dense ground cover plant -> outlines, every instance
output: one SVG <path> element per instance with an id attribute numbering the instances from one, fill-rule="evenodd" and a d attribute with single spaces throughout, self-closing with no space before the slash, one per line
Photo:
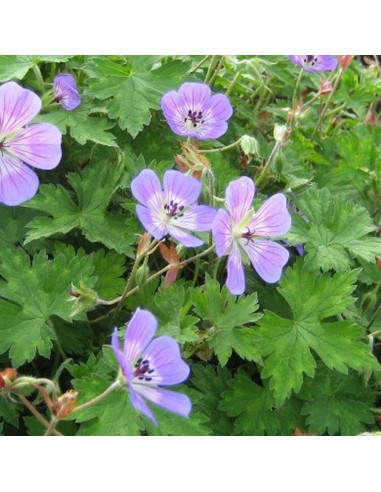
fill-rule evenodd
<path id="1" fill-rule="evenodd" d="M 368 57 L 313 55 L 270 56 L 0 56 L 0 433 L 6 435 L 281 435 L 353 435 L 380 430 L 381 266 L 381 165 L 379 111 L 381 84 L 379 61 Z"/>

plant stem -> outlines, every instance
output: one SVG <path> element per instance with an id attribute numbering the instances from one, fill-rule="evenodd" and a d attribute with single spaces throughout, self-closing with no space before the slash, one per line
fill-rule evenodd
<path id="1" fill-rule="evenodd" d="M 41 72 L 37 64 L 33 64 L 32 69 L 34 73 L 38 88 L 43 95 L 46 92 L 44 80 L 43 80 Z"/>
<path id="2" fill-rule="evenodd" d="M 55 341 L 57 348 L 58 351 L 63 359 L 64 360 L 68 359 L 68 358 L 63 349 L 60 341 L 56 331 L 53 323 L 49 317 L 47 320 L 47 323 L 52 332 L 55 337 Z"/>
<path id="3" fill-rule="evenodd" d="M 255 180 L 256 185 L 258 186 L 261 181 L 267 170 L 271 165 L 275 159 L 282 145 L 280 142 L 276 142 L 267 161 L 263 167 L 259 175 Z"/>
<path id="4" fill-rule="evenodd" d="M 229 96 L 234 86 L 237 82 L 241 75 L 241 73 L 239 72 L 237 72 L 231 82 L 226 91 L 226 96 Z"/>
<path id="5" fill-rule="evenodd" d="M 189 75 L 191 75 L 197 71 L 211 55 L 206 55 L 189 73 Z"/>
<path id="6" fill-rule="evenodd" d="M 126 297 L 128 292 L 135 277 L 135 275 L 140 265 L 140 264 L 144 257 L 144 255 L 140 256 L 138 254 L 135 261 L 129 276 L 127 280 L 125 288 L 122 294 L 119 299 L 118 304 L 114 313 L 114 317 L 120 311 L 123 302 Z"/>
<path id="7" fill-rule="evenodd" d="M 90 407 L 95 404 L 99 402 L 105 398 L 115 390 L 119 388 L 120 388 L 121 385 L 119 381 L 115 381 L 102 393 L 96 397 L 89 401 L 80 405 L 77 407 L 71 412 L 72 414 Z"/>
<path id="8" fill-rule="evenodd" d="M 381 304 L 380 302 L 376 310 L 373 314 L 367 326 L 366 325 L 366 329 L 369 329 L 372 325 L 376 319 L 381 309 Z M 370 334 L 374 336 L 375 333 L 378 334 L 377 330 L 376 332 Z"/>
<path id="9" fill-rule="evenodd" d="M 59 420 L 54 417 L 51 421 L 48 428 L 46 430 L 44 434 L 44 436 L 48 436 L 52 434 L 54 432 L 55 428 L 55 427 L 59 421 Z"/>
<path id="10" fill-rule="evenodd" d="M 333 87 L 331 93 L 330 93 L 326 102 L 321 112 L 316 125 L 313 133 L 311 137 L 311 141 L 313 140 L 318 130 L 328 108 L 334 94 L 340 82 L 343 72 L 344 71 L 340 68 L 339 67 L 339 71 Z"/>
<path id="11" fill-rule="evenodd" d="M 218 72 L 220 69 L 221 68 L 224 57 L 225 56 L 221 56 L 220 60 L 218 62 L 215 70 L 209 82 L 209 86 L 212 87 L 217 76 Z"/>
<path id="12" fill-rule="evenodd" d="M 212 55 L 212 56 L 208 69 L 205 79 L 205 83 L 207 84 L 211 76 L 213 69 L 216 58 L 216 55 Z"/>
<path id="13" fill-rule="evenodd" d="M 200 253 L 188 259 L 181 261 L 177 263 L 172 263 L 167 265 L 160 270 L 148 277 L 143 286 L 165 273 L 168 269 L 172 267 L 183 268 L 187 264 L 192 262 L 210 253 L 214 249 L 214 244 L 213 244 Z M 142 286 L 138 285 L 133 288 L 127 292 L 123 294 L 123 300 L 133 294 L 140 290 Z M 107 305 L 113 305 L 121 302 L 122 296 L 120 296 L 112 300 L 108 301 L 103 301 L 104 305 L 107 302 Z"/>
<path id="14" fill-rule="evenodd" d="M 47 429 L 51 426 L 50 425 L 49 421 L 45 419 L 31 403 L 24 396 L 19 394 L 18 397 L 23 404 Z M 55 435 L 62 436 L 62 434 L 55 429 L 51 430 Z"/>
<path id="15" fill-rule="evenodd" d="M 294 110 L 295 112 L 297 94 L 301 80 L 303 75 L 304 69 L 302 68 L 299 73 L 298 77 L 296 81 L 292 99 L 292 107 L 291 107 L 293 114 L 293 120 L 295 119 L 294 116 Z"/>
<path id="16" fill-rule="evenodd" d="M 240 144 L 242 137 L 239 138 L 239 139 L 231 144 L 221 147 L 214 149 L 200 149 L 199 148 L 198 153 L 206 154 L 204 153 L 212 153 L 221 152 L 232 149 Z"/>

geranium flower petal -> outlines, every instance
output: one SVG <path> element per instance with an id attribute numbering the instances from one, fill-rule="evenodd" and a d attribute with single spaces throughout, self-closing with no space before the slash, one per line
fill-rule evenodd
<path id="1" fill-rule="evenodd" d="M 201 245 L 205 242 L 198 238 L 197 238 L 191 234 L 184 230 L 178 227 L 171 225 L 168 226 L 168 231 L 170 235 L 180 243 L 187 247 L 196 247 Z"/>
<path id="2" fill-rule="evenodd" d="M 205 110 L 209 103 L 212 95 L 210 87 L 206 84 L 202 83 L 184 83 L 179 89 L 178 93 L 181 101 L 186 108 L 196 112 Z"/>
<path id="3" fill-rule="evenodd" d="M 217 256 L 220 257 L 227 254 L 231 247 L 232 243 L 232 227 L 231 218 L 227 211 L 223 209 L 219 209 L 213 221 L 212 226 L 212 233 L 215 243 Z"/>
<path id="4" fill-rule="evenodd" d="M 242 261 L 239 250 L 237 245 L 234 245 L 232 250 L 228 257 L 227 266 L 227 276 L 226 285 L 230 292 L 235 295 L 239 295 L 243 293 L 245 289 L 245 279 L 243 266 Z"/>
<path id="5" fill-rule="evenodd" d="M 291 217 L 287 209 L 287 201 L 285 195 L 278 193 L 266 200 L 255 214 L 252 220 L 247 227 L 256 235 L 265 236 L 275 236 L 282 235 L 288 232 L 291 226 Z"/>
<path id="6" fill-rule="evenodd" d="M 197 131 L 197 136 L 193 137 L 202 140 L 217 139 L 226 133 L 228 126 L 227 122 L 217 122 L 214 120 L 210 121 L 205 121 L 205 123 L 201 125 Z"/>
<path id="7" fill-rule="evenodd" d="M 185 108 L 182 107 L 182 103 L 177 92 L 175 91 L 169 91 L 162 97 L 161 102 L 161 107 L 164 115 L 169 124 L 183 125 L 186 114 Z"/>
<path id="8" fill-rule="evenodd" d="M 200 205 L 191 208 L 184 211 L 183 216 L 178 216 L 176 219 L 176 226 L 186 229 L 190 230 L 199 231 L 209 231 L 211 228 L 211 226 L 217 212 L 214 208 L 204 205 Z"/>
<path id="9" fill-rule="evenodd" d="M 269 283 L 274 283 L 278 281 L 282 274 L 282 270 L 289 258 L 289 253 L 286 248 L 270 240 L 251 240 L 253 241 L 246 242 L 242 241 L 242 245 L 247 253 L 255 270 L 262 279 Z"/>
<path id="10" fill-rule="evenodd" d="M 74 109 L 79 106 L 81 102 L 81 98 L 78 92 L 77 85 L 75 79 L 70 73 L 58 74 L 54 79 L 53 86 L 53 91 L 57 101 L 67 110 L 70 111 Z"/>
<path id="11" fill-rule="evenodd" d="M 4 136 L 11 132 L 19 129 L 32 120 L 39 112 L 41 108 L 41 100 L 34 92 L 23 88 L 15 82 L 8 82 L 0 86 L 0 135 Z"/>
<path id="12" fill-rule="evenodd" d="M 194 204 L 198 198 L 201 192 L 201 183 L 196 179 L 192 177 L 175 170 L 170 170 L 165 172 L 163 182 L 165 201 L 168 205 L 172 201 L 177 204 L 185 206 L 190 206 Z"/>
<path id="13" fill-rule="evenodd" d="M 163 211 L 163 194 L 160 182 L 155 172 L 149 169 L 145 169 L 140 172 L 138 176 L 131 181 L 131 191 L 135 198 L 141 203 L 146 206 L 154 209 L 158 211 Z"/>
<path id="14" fill-rule="evenodd" d="M 136 205 L 136 211 L 137 215 L 140 221 L 146 230 L 156 239 L 160 240 L 168 232 L 166 227 L 160 218 L 160 217 L 156 211 L 141 205 Z"/>
<path id="15" fill-rule="evenodd" d="M 173 385 L 183 382 L 189 375 L 190 369 L 188 365 L 182 360 L 179 345 L 174 339 L 166 336 L 155 338 L 148 346 L 144 353 L 144 359 L 149 361 L 149 365 L 155 371 L 148 376 L 152 379 L 152 384 L 165 385 Z"/>
<path id="16" fill-rule="evenodd" d="M 255 188 L 253 180 L 247 177 L 242 177 L 230 182 L 226 190 L 226 202 L 227 208 L 231 216 L 233 223 L 238 224 L 245 216 L 251 207 L 255 192 Z"/>
<path id="17" fill-rule="evenodd" d="M 223 94 L 216 94 L 211 97 L 208 108 L 205 116 L 207 120 L 210 113 L 214 120 L 226 120 L 230 118 L 233 113 L 233 109 L 231 104 L 227 96 Z"/>
<path id="18" fill-rule="evenodd" d="M 184 394 L 161 388 L 155 388 L 147 385 L 139 384 L 134 384 L 134 390 L 140 395 L 156 404 L 157 405 L 165 409 L 178 414 L 184 417 L 188 417 L 192 408 L 191 400 Z"/>
<path id="19" fill-rule="evenodd" d="M 138 393 L 139 392 L 135 391 L 136 388 L 131 384 L 128 385 L 131 404 L 138 410 L 151 419 L 153 423 L 157 426 L 157 421 L 153 413 L 144 400 Z"/>
<path id="20" fill-rule="evenodd" d="M 5 205 L 12 206 L 18 205 L 32 198 L 36 193 L 38 189 L 39 183 L 38 177 L 32 170 L 17 159 L 13 157 L 5 155 L 0 155 L 0 202 L 4 203 Z"/>
<path id="21" fill-rule="evenodd" d="M 119 365 L 122 370 L 122 372 L 127 381 L 133 380 L 133 373 L 131 363 L 127 358 L 120 348 L 118 336 L 118 330 L 119 329 L 115 328 L 112 336 L 112 340 L 111 344 L 116 358 Z"/>
<path id="22" fill-rule="evenodd" d="M 137 357 L 142 354 L 149 343 L 152 339 L 157 329 L 157 322 L 155 317 L 149 311 L 138 308 L 128 324 L 124 343 L 123 352 L 130 363 L 134 362 Z"/>
<path id="23" fill-rule="evenodd" d="M 40 123 L 29 126 L 23 129 L 12 138 L 8 139 L 9 151 L 16 155 L 19 159 L 34 167 L 47 170 L 55 168 L 60 162 L 62 155 L 61 145 L 62 135 L 56 126 L 48 123 Z"/>

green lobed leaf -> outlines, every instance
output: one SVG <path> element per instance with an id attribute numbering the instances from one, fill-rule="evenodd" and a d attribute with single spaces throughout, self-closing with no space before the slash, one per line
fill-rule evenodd
<path id="1" fill-rule="evenodd" d="M 35 217 L 28 225 L 29 230 L 25 243 L 58 234 L 65 234 L 75 228 L 80 228 L 87 239 L 93 242 L 100 242 L 119 253 L 131 256 L 133 251 L 132 245 L 136 242 L 135 230 L 131 230 L 132 219 L 126 216 L 108 213 L 106 210 L 112 196 L 117 189 L 122 170 L 121 165 L 107 162 L 99 162 L 84 169 L 80 175 L 76 173 L 69 173 L 68 181 L 77 194 L 76 204 L 68 190 L 59 185 L 41 185 L 39 194 L 23 205 L 43 212 L 48 215 Z"/>
<path id="2" fill-rule="evenodd" d="M 107 104 L 108 115 L 113 119 L 117 119 L 121 130 L 127 130 L 134 139 L 151 121 L 151 110 L 156 110 L 160 108 L 160 101 L 164 92 L 171 89 L 176 89 L 184 80 L 189 64 L 178 60 L 171 60 L 157 68 L 153 65 L 158 61 L 158 57 L 130 57 L 128 62 L 122 59 L 117 63 L 96 57 L 85 63 L 84 69 L 90 77 L 89 86 L 89 95 L 102 100 L 110 98 Z"/>
<path id="3" fill-rule="evenodd" d="M 71 282 L 76 283 L 82 278 L 91 278 L 94 269 L 91 257 L 83 258 L 74 257 L 69 261 L 61 254 L 50 260 L 43 251 L 35 255 L 31 261 L 29 257 L 21 248 L 3 250 L 0 266 L 0 274 L 4 280 L 0 282 L 0 296 L 4 299 L 0 300 L 0 353 L 10 350 L 9 354 L 16 367 L 27 361 L 33 360 L 37 352 L 47 358 L 50 354 L 52 342 L 56 337 L 51 325 L 51 317 L 57 316 L 67 321 L 70 320 L 71 305 L 68 301 Z"/>
<path id="4" fill-rule="evenodd" d="M 233 350 L 237 352 L 240 357 L 250 360 L 261 361 L 259 349 L 259 339 L 257 331 L 254 327 L 245 327 L 244 325 L 251 324 L 259 320 L 262 315 L 256 312 L 258 310 L 257 295 L 253 294 L 245 297 L 238 297 L 231 295 L 225 286 L 221 287 L 217 281 L 207 277 L 205 285 L 193 291 L 192 298 L 195 312 L 203 321 L 207 320 L 209 325 L 206 329 L 206 335 L 209 347 L 213 348 L 221 365 L 224 366 L 227 362 L 231 355 Z"/>
<path id="5" fill-rule="evenodd" d="M 353 265 L 353 258 L 358 258 L 372 263 L 376 256 L 381 256 L 381 240 L 368 234 L 377 229 L 365 208 L 355 203 L 348 201 L 341 195 L 333 195 L 326 189 L 320 190 L 311 188 L 299 196 L 295 201 L 303 216 L 294 215 L 292 231 L 287 235 L 291 244 L 306 243 L 305 267 L 311 270 L 321 270 L 325 272 L 331 269 L 338 271 L 345 271 Z"/>
<path id="6" fill-rule="evenodd" d="M 101 145 L 116 147 L 116 139 L 114 135 L 108 131 L 115 125 L 111 122 L 96 116 L 92 116 L 90 112 L 83 109 L 79 108 L 74 111 L 68 111 L 61 108 L 58 108 L 48 113 L 39 116 L 34 120 L 37 122 L 47 122 L 56 125 L 64 136 L 69 132 L 72 138 L 76 140 L 79 144 L 84 145 L 87 141 L 91 141 Z"/>
<path id="7" fill-rule="evenodd" d="M 304 402 L 301 413 L 306 416 L 306 421 L 310 432 L 321 434 L 326 433 L 330 435 L 356 435 L 367 430 L 366 425 L 374 424 L 374 417 L 371 410 L 374 398 L 372 390 L 365 387 L 358 375 L 351 371 L 347 376 L 334 371 L 329 371 L 320 367 L 313 380 L 307 380 L 300 396 Z"/>
<path id="8" fill-rule="evenodd" d="M 342 312 L 356 300 L 351 296 L 356 278 L 356 272 L 338 273 L 332 276 L 328 274 L 319 275 L 303 271 L 301 262 L 297 262 L 293 269 L 288 268 L 280 283 L 279 292 L 288 302 L 292 311 L 292 318 L 284 318 L 268 310 L 259 322 L 259 332 L 262 337 L 261 352 L 265 359 L 261 377 L 270 379 L 270 388 L 274 393 L 276 405 L 280 407 L 293 391 L 298 393 L 302 386 L 305 374 L 314 377 L 316 366 L 314 351 L 328 367 L 346 374 L 349 367 L 359 371 L 367 369 L 371 370 L 378 368 L 378 363 L 371 353 L 370 347 L 359 339 L 364 333 L 364 329 L 350 321 L 330 321 L 326 319 Z"/>

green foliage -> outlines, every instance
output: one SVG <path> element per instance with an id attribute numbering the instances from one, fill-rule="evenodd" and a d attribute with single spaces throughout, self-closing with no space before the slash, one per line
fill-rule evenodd
<path id="1" fill-rule="evenodd" d="M 379 430 L 380 396 L 380 313 L 381 127 L 377 124 L 381 83 L 378 67 L 357 56 L 344 71 L 333 71 L 329 76 L 336 88 L 329 96 L 319 94 L 321 81 L 319 74 L 303 71 L 297 91 L 294 86 L 301 69 L 284 56 L 231 55 L 222 57 L 182 56 L 5 55 L 0 57 L 0 84 L 12 80 L 42 97 L 42 110 L 32 123 L 45 122 L 56 125 L 63 135 L 63 159 L 52 172 L 36 169 L 41 184 L 34 198 L 17 207 L 0 206 L 0 369 L 16 367 L 19 377 L 27 375 L 59 382 L 58 394 L 72 388 L 79 392 L 77 407 L 101 395 L 116 380 L 120 369 L 110 345 L 112 330 L 117 325 L 123 333 L 136 308 L 149 309 L 159 321 L 156 336 L 171 336 L 179 343 L 182 355 L 192 369 L 188 379 L 172 389 L 188 395 L 193 403 L 190 416 L 186 419 L 148 402 L 158 420 L 158 428 L 131 405 L 127 387 L 116 389 L 93 405 L 70 414 L 56 426 L 63 435 L 172 435 L 294 435 L 295 429 L 321 435 L 355 435 Z M 174 282 L 167 288 L 163 276 L 144 282 L 167 264 L 157 248 L 144 262 L 144 270 L 130 278 L 138 242 L 144 230 L 136 215 L 136 201 L 131 192 L 131 182 L 143 168 L 153 169 L 161 180 L 167 169 L 176 169 L 185 140 L 172 132 L 162 115 L 160 104 L 164 92 L 178 89 L 183 82 L 210 80 L 213 93 L 228 93 L 234 110 L 223 137 L 194 143 L 209 163 L 211 172 L 203 173 L 199 203 L 222 207 L 227 185 L 244 174 L 258 182 L 254 208 L 282 189 L 293 217 L 292 228 L 286 236 L 290 257 L 279 283 L 266 284 L 250 265 L 245 267 L 246 295 L 232 296 L 224 285 L 226 278 L 225 258 L 219 261 L 214 252 L 182 265 Z M 46 428 L 9 392 L 8 381 L 0 380 L 0 434 L 44 435 Z M 82 101 L 74 111 L 67 111 L 52 98 L 52 83 L 57 73 L 73 73 Z M 29 387 L 28 399 L 48 420 L 51 413 L 34 386 Z M 205 246 L 194 248 L 176 247 L 181 261 L 203 252 L 213 237 L 204 231 Z M 274 125 L 286 125 L 289 136 L 274 157 Z M 230 146 L 244 135 L 258 143 L 258 152 L 242 152 L 242 146 Z M 128 280 L 133 289 L 122 303 L 117 302 Z M 294 246 L 303 243 L 306 253 L 301 257 Z"/>
<path id="2" fill-rule="evenodd" d="M 89 141 L 102 145 L 109 146 L 116 146 L 116 139 L 114 135 L 108 131 L 115 125 L 107 120 L 95 117 L 88 111 L 79 109 L 69 112 L 60 107 L 56 111 L 52 111 L 47 114 L 39 116 L 35 121 L 38 122 L 48 122 L 57 126 L 64 136 L 70 131 L 70 136 L 82 145 Z"/>
<path id="3" fill-rule="evenodd" d="M 321 369 L 317 373 L 314 379 L 308 379 L 300 396 L 305 402 L 300 413 L 306 416 L 306 421 L 310 432 L 321 434 L 326 432 L 330 435 L 338 434 L 351 436 L 359 434 L 367 430 L 365 424 L 370 425 L 375 422 L 370 407 L 374 398 L 371 390 L 365 387 L 359 377 L 351 371 L 347 377 L 335 371 L 331 372 Z"/>
<path id="4" fill-rule="evenodd" d="M 133 56 L 126 60 L 121 57 L 115 62 L 99 57 L 93 57 L 85 64 L 84 69 L 90 78 L 89 85 L 89 94 L 101 100 L 107 100 L 106 107 L 110 118 L 117 119 L 121 129 L 129 132 L 132 137 L 136 137 L 151 120 L 151 110 L 158 110 L 160 106 L 160 100 L 164 92 L 171 89 L 177 89 L 184 79 L 190 64 L 176 60 L 172 60 L 166 63 L 160 62 L 160 57 L 140 57 Z M 158 62 L 160 67 L 155 67 Z"/>
<path id="5" fill-rule="evenodd" d="M 80 411 L 72 415 L 76 422 L 80 424 L 78 435 L 98 435 L 106 436 L 125 435 L 129 436 L 134 435 L 138 435 L 142 427 L 141 419 L 130 403 L 126 388 L 120 388 L 95 405 Z M 101 356 L 97 358 L 91 355 L 86 364 L 75 365 L 69 367 L 70 373 L 74 376 L 73 385 L 76 390 L 80 392 L 80 397 L 78 400 L 78 406 L 81 404 L 94 398 L 107 389 L 112 383 L 116 376 L 116 367 L 111 367 L 107 359 Z"/>
<path id="6" fill-rule="evenodd" d="M 244 325 L 255 323 L 262 315 L 257 313 L 258 307 L 257 298 L 256 294 L 244 297 L 237 298 L 229 293 L 226 287 L 221 288 L 218 282 L 208 277 L 206 280 L 205 285 L 195 290 L 192 300 L 194 304 L 195 313 L 205 322 L 207 320 L 208 324 L 205 328 L 209 347 L 214 350 L 221 365 L 225 366 L 231 355 L 233 350 L 237 352 L 240 357 L 250 360 L 260 361 L 260 355 L 258 347 L 259 343 L 259 339 L 257 331 L 253 326 L 247 327 Z"/>
<path id="7" fill-rule="evenodd" d="M 0 266 L 0 274 L 4 280 L 0 282 L 0 296 L 4 299 L 0 300 L 0 354 L 9 349 L 9 354 L 16 367 L 27 361 L 33 360 L 37 352 L 44 357 L 49 357 L 52 346 L 52 342 L 56 337 L 51 317 L 57 316 L 69 322 L 71 309 L 68 293 L 72 283 L 79 282 L 81 278 L 91 277 L 94 269 L 90 258 L 73 257 L 69 262 L 62 253 L 51 261 L 43 251 L 35 255 L 31 262 L 28 255 L 21 249 L 10 248 L 3 251 Z"/>
<path id="8" fill-rule="evenodd" d="M 378 365 L 367 344 L 359 340 L 364 331 L 361 327 L 350 321 L 333 321 L 332 316 L 341 314 L 346 308 L 354 303 L 355 299 L 351 296 L 357 276 L 355 271 L 343 273 L 318 275 L 314 273 L 302 271 L 302 262 L 298 262 L 293 269 L 288 269 L 280 283 L 279 292 L 289 305 L 292 311 L 292 318 L 284 318 L 268 310 L 259 322 L 260 327 L 259 332 L 262 337 L 261 351 L 265 359 L 262 374 L 262 378 L 270 378 L 270 388 L 274 393 L 276 406 L 280 406 L 291 395 L 292 391 L 298 393 L 302 387 L 304 374 L 314 378 L 316 362 L 313 352 L 317 354 L 327 367 L 347 375 L 349 367 L 359 371 L 370 369 L 376 369 Z"/>
<path id="9" fill-rule="evenodd" d="M 0 74 L 0 82 L 6 82 L 12 79 L 22 79 L 34 65 L 37 65 L 41 62 L 64 62 L 70 59 L 70 56 L 42 55 L 35 56 L 25 55 L 1 55 Z"/>
<path id="10" fill-rule="evenodd" d="M 234 426 L 235 434 L 256 436 L 265 435 L 275 435 L 281 433 L 291 435 L 292 430 L 296 428 L 300 419 L 298 416 L 298 405 L 288 403 L 279 411 L 275 409 L 275 403 L 274 398 L 271 392 L 268 388 L 260 386 L 251 380 L 248 374 L 241 372 L 228 382 L 229 389 L 222 393 L 222 399 L 219 407 L 222 411 L 226 412 L 229 417 L 235 417 Z M 286 419 L 282 419 L 282 413 L 286 415 Z"/>
<path id="11" fill-rule="evenodd" d="M 295 214 L 293 218 L 293 228 L 289 236 L 291 244 L 306 243 L 305 268 L 312 270 L 321 270 L 325 272 L 332 269 L 336 271 L 344 271 L 354 265 L 353 258 L 358 258 L 372 263 L 376 256 L 381 256 L 381 240 L 368 234 L 376 229 L 366 209 L 338 195 L 334 196 L 327 189 L 321 190 L 311 188 L 303 193 L 295 201 L 303 216 Z"/>
<path id="12" fill-rule="evenodd" d="M 100 162 L 95 165 L 85 168 L 81 174 L 73 173 L 69 174 L 68 181 L 76 194 L 76 201 L 73 200 L 72 195 L 69 191 L 60 185 L 42 185 L 39 194 L 24 205 L 44 213 L 48 215 L 36 216 L 28 226 L 30 230 L 27 234 L 26 244 L 34 240 L 59 234 L 66 234 L 74 228 L 80 228 L 87 239 L 93 242 L 100 242 L 121 254 L 132 255 L 132 245 L 136 240 L 135 233 L 130 229 L 131 221 L 127 218 L 119 214 L 108 213 L 106 210 L 112 196 L 117 189 L 122 170 L 121 166 L 110 162 Z"/>

